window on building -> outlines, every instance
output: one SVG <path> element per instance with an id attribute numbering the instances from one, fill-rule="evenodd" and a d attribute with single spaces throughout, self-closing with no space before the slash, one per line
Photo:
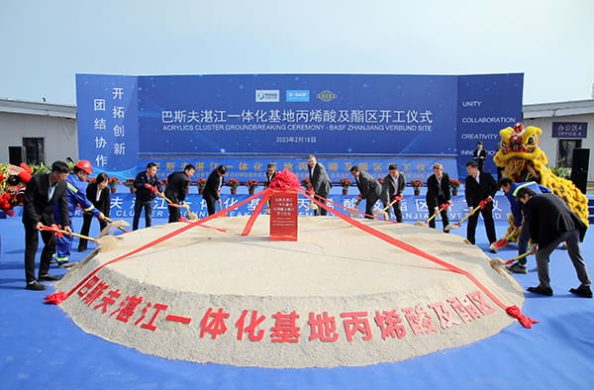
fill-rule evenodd
<path id="1" fill-rule="evenodd" d="M 30 164 L 40 164 L 41 162 L 45 162 L 44 145 L 44 138 L 23 138 L 23 145 L 26 150 L 26 162 Z"/>
<path id="2" fill-rule="evenodd" d="M 577 148 L 581 148 L 582 141 L 578 140 L 560 139 L 558 143 L 559 147 L 558 151 L 557 166 L 562 167 L 571 168 L 572 166 L 573 150 Z"/>

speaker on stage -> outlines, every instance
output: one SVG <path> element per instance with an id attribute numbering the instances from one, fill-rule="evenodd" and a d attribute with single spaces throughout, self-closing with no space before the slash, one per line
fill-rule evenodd
<path id="1" fill-rule="evenodd" d="M 571 177 L 571 181 L 586 195 L 589 161 L 589 149 L 581 148 L 575 148 L 573 151 L 572 164 Z"/>
<path id="2" fill-rule="evenodd" d="M 22 146 L 9 146 L 9 160 L 10 164 L 19 166 L 17 165 L 21 164 L 19 163 L 26 162 L 26 152 L 24 147 Z"/>

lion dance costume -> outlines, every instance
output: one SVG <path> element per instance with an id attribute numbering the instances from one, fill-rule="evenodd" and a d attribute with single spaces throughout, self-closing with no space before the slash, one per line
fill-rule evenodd
<path id="1" fill-rule="evenodd" d="M 540 128 L 529 126 L 524 128 L 523 124 L 519 123 L 512 128 L 508 127 L 499 131 L 501 139 L 500 147 L 493 160 L 497 166 L 504 169 L 502 175 L 518 182 L 535 181 L 548 188 L 555 194 L 564 200 L 569 208 L 588 226 L 588 199 L 571 181 L 557 176 L 546 166 L 548 162 L 547 156 L 539 146 L 539 135 L 543 133 Z M 508 233 L 514 228 L 510 226 Z"/>

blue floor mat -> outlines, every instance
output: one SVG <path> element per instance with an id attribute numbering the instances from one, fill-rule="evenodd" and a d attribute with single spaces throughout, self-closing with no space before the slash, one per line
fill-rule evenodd
<path id="1" fill-rule="evenodd" d="M 468 346 L 443 351 L 397 363 L 384 363 L 370 366 L 326 369 L 275 369 L 247 368 L 169 360 L 144 354 L 86 333 L 79 328 L 58 307 L 41 304 L 45 292 L 25 291 L 23 262 L 24 230 L 18 218 L 0 220 L 0 298 L 0 389 L 168 389 L 239 388 L 254 389 L 267 388 L 334 389 L 405 388 L 410 389 L 445 388 L 449 389 L 488 388 L 506 389 L 538 386 L 543 388 L 576 389 L 592 389 L 590 373 L 594 367 L 594 300 L 574 297 L 567 289 L 580 285 L 565 250 L 556 250 L 551 259 L 551 278 L 555 296 L 539 297 L 528 293 L 523 312 L 541 322 L 529 330 L 514 323 L 494 336 Z M 515 276 L 524 287 L 538 285 L 535 271 Z M 586 262 L 592 262 L 590 255 L 594 248 L 594 233 L 589 231 L 583 246 Z M 484 250 L 488 247 L 482 223 L 478 223 L 477 242 Z M 507 248 L 496 255 L 502 258 L 511 258 L 517 254 L 515 248 Z M 73 254 L 73 260 L 81 260 L 88 252 Z M 501 224 L 496 227 L 501 236 L 506 225 Z M 529 259 L 529 269 L 535 269 L 534 259 Z M 74 226 L 79 230 L 81 221 L 77 218 Z M 51 269 L 56 275 L 65 272 L 58 269 Z M 454 232 L 463 235 L 464 228 Z M 166 220 L 154 220 L 156 225 Z M 97 233 L 95 224 L 91 235 Z"/>

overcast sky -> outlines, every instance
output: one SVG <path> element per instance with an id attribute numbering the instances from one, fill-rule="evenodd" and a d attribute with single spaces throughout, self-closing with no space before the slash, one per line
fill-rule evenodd
<path id="1" fill-rule="evenodd" d="M 215 0 L 211 1 L 147 0 L 141 1 L 107 0 L 98 1 L 82 0 L 0 0 L 0 97 L 37 101 L 45 97 L 48 102 L 75 104 L 75 73 L 137 74 L 322 73 L 399 74 L 475 74 L 521 72 L 525 73 L 524 104 L 591 99 L 594 76 L 594 0 L 499 0 L 495 1 L 447 0 L 412 1 L 294 0 Z"/>

